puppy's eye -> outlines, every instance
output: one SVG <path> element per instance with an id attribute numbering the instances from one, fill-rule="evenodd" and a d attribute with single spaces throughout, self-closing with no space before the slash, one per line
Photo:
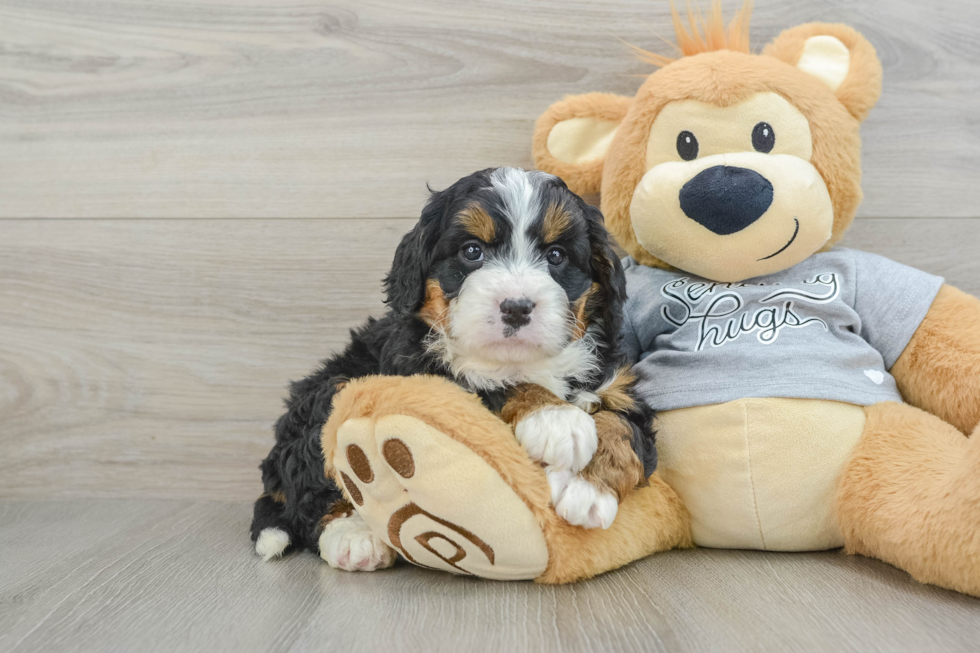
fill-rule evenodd
<path id="1" fill-rule="evenodd" d="M 752 134 L 752 141 L 754 149 L 762 153 L 768 153 L 773 149 L 775 142 L 775 135 L 771 125 L 765 122 L 761 122 L 754 126 Z"/>
<path id="2" fill-rule="evenodd" d="M 557 266 L 564 262 L 565 258 L 565 253 L 562 249 L 557 247 L 553 247 L 548 251 L 547 256 L 548 263 L 553 266 Z"/>
<path id="3" fill-rule="evenodd" d="M 466 262 L 474 263 L 482 261 L 484 257 L 483 249 L 478 243 L 465 243 L 460 251 L 460 255 Z"/>
<path id="4" fill-rule="evenodd" d="M 676 148 L 680 157 L 686 161 L 694 160 L 697 156 L 699 151 L 699 144 L 694 134 L 689 131 L 681 131 L 677 138 Z"/>

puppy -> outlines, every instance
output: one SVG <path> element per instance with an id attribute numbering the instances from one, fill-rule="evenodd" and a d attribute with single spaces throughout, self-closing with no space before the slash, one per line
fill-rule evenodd
<path id="1" fill-rule="evenodd" d="M 276 443 L 261 465 L 265 492 L 255 504 L 251 534 L 257 553 L 267 559 L 298 546 L 317 551 L 331 566 L 352 570 L 369 570 L 393 565 L 395 552 L 370 531 L 325 472 L 320 437 L 335 394 L 348 380 L 369 375 L 441 374 L 481 397 L 485 405 L 508 423 L 530 456 L 545 466 L 556 512 L 570 523 L 589 528 L 610 526 L 623 496 L 647 478 L 657 465 L 650 413 L 633 395 L 634 378 L 616 350 L 626 289 L 622 267 L 608 243 L 601 214 L 568 189 L 560 179 L 546 173 L 510 168 L 480 170 L 430 197 L 416 226 L 401 240 L 385 283 L 387 313 L 353 331 L 350 344 L 308 377 L 292 384 L 286 412 L 275 425 Z"/>

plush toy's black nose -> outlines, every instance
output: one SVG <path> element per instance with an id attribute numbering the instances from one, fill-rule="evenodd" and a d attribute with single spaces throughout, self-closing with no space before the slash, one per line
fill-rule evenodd
<path id="1" fill-rule="evenodd" d="M 507 326 L 517 329 L 527 325 L 530 321 L 530 315 L 535 306 L 534 302 L 527 298 L 520 299 L 507 299 L 500 303 L 500 310 L 502 315 L 501 319 Z"/>
<path id="2" fill-rule="evenodd" d="M 680 205 L 686 215 L 716 234 L 728 235 L 741 231 L 753 223 L 767 211 L 773 200 L 773 186 L 765 177 L 750 169 L 719 165 L 704 170 L 685 184 L 679 193 Z"/>

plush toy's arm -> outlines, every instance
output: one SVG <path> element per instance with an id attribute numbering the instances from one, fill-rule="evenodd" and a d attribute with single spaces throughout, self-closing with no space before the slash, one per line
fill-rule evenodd
<path id="1" fill-rule="evenodd" d="M 926 317 L 891 370 L 906 402 L 936 415 L 969 435 L 980 421 L 980 300 L 948 285 L 943 285 Z"/>

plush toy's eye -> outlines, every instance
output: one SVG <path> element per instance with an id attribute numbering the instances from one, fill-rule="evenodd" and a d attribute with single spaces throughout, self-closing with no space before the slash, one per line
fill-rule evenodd
<path id="1" fill-rule="evenodd" d="M 553 247 L 548 251 L 547 255 L 547 259 L 550 265 L 554 266 L 558 266 L 564 261 L 565 257 L 565 253 L 562 249 L 557 247 Z"/>
<path id="2" fill-rule="evenodd" d="M 460 255 L 466 262 L 475 263 L 482 261 L 484 257 L 483 250 L 479 243 L 471 242 L 463 245 L 460 251 Z"/>
<path id="3" fill-rule="evenodd" d="M 753 147 L 758 151 L 764 153 L 768 153 L 773 149 L 775 142 L 775 134 L 770 124 L 763 122 L 759 122 L 754 128 L 752 134 L 752 139 Z"/>
<path id="4" fill-rule="evenodd" d="M 681 131 L 677 138 L 676 148 L 680 157 L 684 160 L 689 161 L 697 157 L 699 149 L 699 144 L 694 134 L 688 131 Z"/>

